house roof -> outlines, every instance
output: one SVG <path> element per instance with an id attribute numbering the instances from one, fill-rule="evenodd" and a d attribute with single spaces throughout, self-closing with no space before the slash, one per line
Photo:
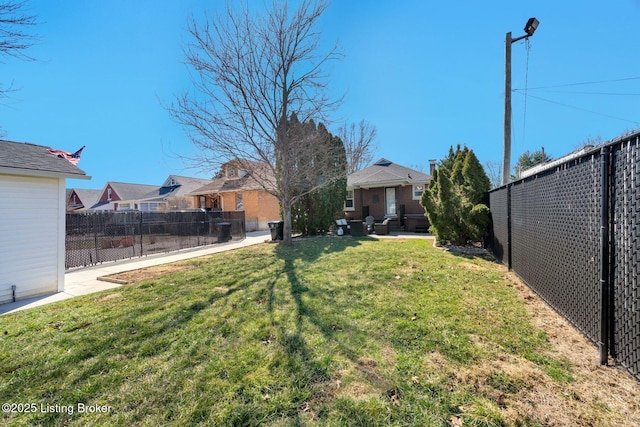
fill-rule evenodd
<path id="1" fill-rule="evenodd" d="M 215 179 L 208 184 L 200 187 L 192 192 L 191 195 L 217 194 L 218 193 L 241 191 L 257 190 L 261 190 L 264 188 L 249 174 L 242 177 L 233 179 L 221 178 Z"/>
<path id="2" fill-rule="evenodd" d="M 86 179 L 90 179 L 85 172 L 67 160 L 59 157 L 49 152 L 49 147 L 27 143 L 0 140 L 0 173 L 57 177 L 64 177 Z"/>
<path id="3" fill-rule="evenodd" d="M 138 184 L 118 182 L 108 182 L 106 185 L 105 190 L 109 185 L 121 200 L 137 200 L 142 198 L 146 195 L 153 191 L 157 191 L 159 187 L 154 185 Z"/>
<path id="4" fill-rule="evenodd" d="M 157 188 L 144 195 L 140 200 L 153 200 L 189 196 L 193 195 L 191 193 L 199 188 L 212 182 L 211 180 L 173 175 L 170 175 L 164 182 L 162 187 Z"/>
<path id="5" fill-rule="evenodd" d="M 70 192 L 67 196 L 67 200 L 70 198 L 71 194 L 75 193 L 78 199 L 78 204 L 69 207 L 73 208 L 78 209 L 82 208 L 87 209 L 93 206 L 98 202 L 103 191 L 98 189 L 90 189 L 72 188 L 67 190 Z"/>
<path id="6" fill-rule="evenodd" d="M 112 191 L 118 196 L 115 202 L 122 202 L 136 200 L 140 200 L 145 195 L 159 188 L 158 186 L 151 185 L 116 182 L 109 181 L 101 191 L 100 195 L 96 203 L 90 207 L 94 210 L 108 209 L 113 210 L 113 201 L 105 202 L 100 202 L 108 188 L 111 187 Z"/>
<path id="7" fill-rule="evenodd" d="M 235 159 L 223 165 L 223 170 L 229 166 L 238 167 L 248 173 L 241 174 L 237 177 L 232 178 L 228 178 L 221 174 L 207 184 L 191 192 L 190 195 L 198 196 L 196 195 L 215 194 L 229 192 L 259 190 L 264 190 L 263 185 L 253 176 L 259 176 L 267 183 L 271 182 L 274 188 L 275 179 L 269 167 L 264 164 L 257 162 L 239 159 Z"/>
<path id="8" fill-rule="evenodd" d="M 351 189 L 360 188 L 366 188 L 385 187 L 402 185 L 425 184 L 430 181 L 430 176 L 422 172 L 411 169 L 394 163 L 386 159 L 382 158 L 375 163 L 373 165 L 351 174 L 347 178 L 347 187 Z"/>

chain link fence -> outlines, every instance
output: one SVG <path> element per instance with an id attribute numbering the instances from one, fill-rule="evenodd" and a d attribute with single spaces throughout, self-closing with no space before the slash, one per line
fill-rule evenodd
<path id="1" fill-rule="evenodd" d="M 227 212 L 193 211 L 183 212 L 153 212 L 123 211 L 121 212 L 100 212 L 70 213 L 66 214 L 66 238 L 65 265 L 66 269 L 97 264 L 104 262 L 143 256 L 156 253 L 167 252 L 245 238 L 245 219 L 243 211 Z"/>
<path id="2" fill-rule="evenodd" d="M 579 156 L 554 165 L 535 174 L 491 191 L 489 195 L 492 220 L 490 247 L 497 259 L 505 264 L 550 305 L 572 323 L 600 348 L 600 359 L 603 364 L 610 355 L 634 376 L 640 378 L 640 263 L 640 131 L 616 139 Z"/>

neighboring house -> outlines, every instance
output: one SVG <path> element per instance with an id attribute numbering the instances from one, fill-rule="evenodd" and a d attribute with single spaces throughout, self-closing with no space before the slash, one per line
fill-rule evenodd
<path id="1" fill-rule="evenodd" d="M 0 140 L 0 243 L 0 303 L 11 301 L 64 290 L 65 254 L 65 221 L 66 199 L 65 178 L 90 179 L 83 171 L 69 161 L 50 153 L 48 147 L 38 145 Z"/>
<path id="2" fill-rule="evenodd" d="M 368 216 L 373 216 L 377 223 L 389 218 L 392 229 L 404 229 L 408 231 L 426 231 L 428 225 L 424 209 L 420 204 L 420 197 L 430 181 L 430 175 L 394 163 L 384 158 L 372 165 L 347 176 L 347 199 L 345 203 L 345 213 L 348 219 L 364 220 Z"/>
<path id="3" fill-rule="evenodd" d="M 225 163 L 216 178 L 208 184 L 192 192 L 198 207 L 212 210 L 239 211 L 245 211 L 246 231 L 263 230 L 269 229 L 268 221 L 280 219 L 280 206 L 277 198 L 265 190 L 252 175 L 256 173 L 262 173 L 268 176 L 266 168 L 262 167 L 258 163 L 238 160 Z"/>
<path id="4" fill-rule="evenodd" d="M 158 190 L 159 186 L 116 182 L 107 182 L 96 203 L 91 208 L 91 210 L 100 211 L 107 210 L 111 211 L 128 210 L 136 210 L 140 209 L 138 201 L 154 191 Z"/>
<path id="5" fill-rule="evenodd" d="M 151 211 L 185 210 L 198 208 L 197 202 L 190 193 L 206 184 L 212 180 L 170 175 L 161 186 L 115 182 L 108 182 L 103 190 L 97 190 L 97 197 L 93 190 L 72 189 L 68 199 L 69 211 L 84 210 L 102 211 L 107 210 L 114 211 L 137 210 L 146 212 Z"/>
<path id="6" fill-rule="evenodd" d="M 165 181 L 161 187 L 157 187 L 150 192 L 135 200 L 120 200 L 119 207 L 126 203 L 129 206 L 137 206 L 137 209 L 146 212 L 168 210 L 173 211 L 199 208 L 198 201 L 190 194 L 194 191 L 211 182 L 212 180 L 187 177 L 174 175 L 170 175 Z"/>
<path id="7" fill-rule="evenodd" d="M 68 194 L 66 200 L 66 208 L 67 212 L 77 212 L 90 210 L 97 202 L 102 193 L 102 190 L 90 189 L 71 188 L 67 190 Z"/>

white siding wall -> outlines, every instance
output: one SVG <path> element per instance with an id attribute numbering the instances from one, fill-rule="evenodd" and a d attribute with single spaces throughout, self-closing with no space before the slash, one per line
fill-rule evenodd
<path id="1" fill-rule="evenodd" d="M 0 175 L 0 303 L 11 301 L 11 285 L 16 285 L 16 298 L 22 299 L 38 295 L 64 290 L 64 179 L 4 175 Z"/>

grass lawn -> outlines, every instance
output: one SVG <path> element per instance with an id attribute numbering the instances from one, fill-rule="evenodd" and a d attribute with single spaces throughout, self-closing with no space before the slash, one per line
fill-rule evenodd
<path id="1" fill-rule="evenodd" d="M 533 323 L 525 301 L 505 275 L 505 268 L 481 257 L 463 257 L 431 247 L 431 240 L 382 240 L 330 237 L 301 240 L 292 247 L 265 244 L 182 263 L 181 271 L 112 290 L 0 317 L 0 403 L 15 403 L 13 412 L 0 415 L 1 425 L 181 425 L 249 426 L 254 425 L 437 426 L 566 425 L 617 425 L 628 425 L 629 415 L 583 391 L 577 385 L 586 380 L 570 360 L 554 350 L 550 336 Z"/>

